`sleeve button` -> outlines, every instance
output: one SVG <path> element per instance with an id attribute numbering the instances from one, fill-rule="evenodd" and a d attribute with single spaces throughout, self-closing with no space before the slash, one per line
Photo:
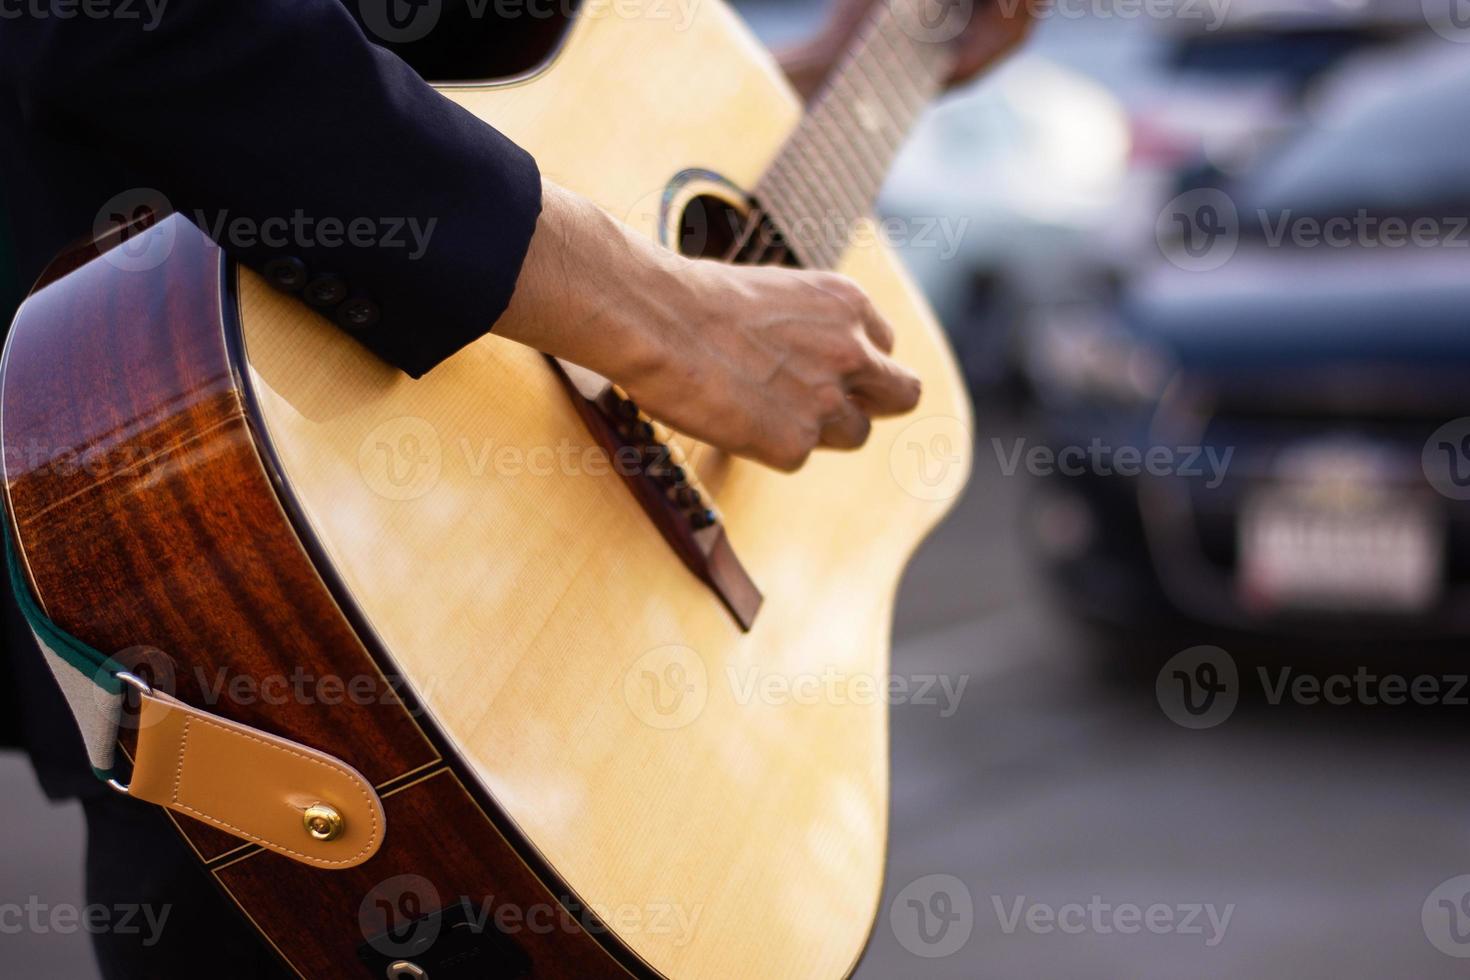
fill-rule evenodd
<path id="1" fill-rule="evenodd" d="M 271 260 L 264 268 L 265 276 L 272 286 L 279 290 L 290 293 L 298 292 L 307 282 L 307 270 L 305 264 L 300 259 L 292 257 L 281 257 Z"/>
<path id="2" fill-rule="evenodd" d="M 377 304 L 368 299 L 355 299 L 346 303 L 337 311 L 336 321 L 345 328 L 356 331 L 368 329 L 376 325 L 381 317 L 381 311 Z"/>
<path id="3" fill-rule="evenodd" d="M 332 308 L 342 303 L 347 298 L 347 287 L 344 281 L 335 275 L 325 274 L 313 278 L 306 286 L 304 298 L 310 305 L 320 308 Z"/>

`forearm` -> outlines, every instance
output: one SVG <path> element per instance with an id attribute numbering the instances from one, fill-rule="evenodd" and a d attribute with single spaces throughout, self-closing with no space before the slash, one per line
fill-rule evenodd
<path id="1" fill-rule="evenodd" d="M 624 383 L 668 360 L 671 338 L 666 327 L 672 311 L 688 308 L 690 288 L 684 276 L 691 262 L 639 235 L 588 200 L 543 180 L 542 211 L 508 309 L 495 325 L 495 334 L 558 357 L 562 357 Z"/>

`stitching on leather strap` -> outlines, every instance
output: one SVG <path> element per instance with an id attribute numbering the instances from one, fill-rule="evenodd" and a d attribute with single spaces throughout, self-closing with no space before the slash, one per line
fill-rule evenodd
<path id="1" fill-rule="evenodd" d="M 185 761 L 190 723 L 192 719 L 191 715 L 185 714 L 182 729 L 173 785 L 172 802 L 178 804 L 180 796 L 180 788 Z"/>
<path id="2" fill-rule="evenodd" d="M 379 824 L 376 808 L 370 795 L 357 778 L 343 768 L 324 760 L 202 717 L 197 718 L 201 723 L 222 730 L 229 736 L 247 739 L 346 777 L 355 785 L 364 800 L 371 824 L 369 836 L 362 849 L 349 857 L 339 860 L 329 860 L 304 853 L 251 833 L 181 802 L 179 798 L 184 762 L 184 746 L 187 742 L 188 726 L 196 717 L 186 713 L 178 766 L 175 777 L 173 806 L 218 827 L 228 830 L 240 837 L 269 847 L 312 864 L 331 866 L 351 864 L 372 850 L 378 842 Z"/>

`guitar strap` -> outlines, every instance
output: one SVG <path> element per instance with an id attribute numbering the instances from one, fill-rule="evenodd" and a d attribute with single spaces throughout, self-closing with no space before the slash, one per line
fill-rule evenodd
<path id="1" fill-rule="evenodd" d="M 6 559 L 10 585 L 17 604 L 66 700 L 80 731 L 95 775 L 104 781 L 118 776 L 115 767 L 117 739 L 125 703 L 125 682 L 118 676 L 126 673 L 124 667 L 58 627 L 41 609 L 32 594 L 21 569 L 19 556 L 7 520 L 5 526 Z"/>
<path id="2" fill-rule="evenodd" d="M 278 736 L 196 709 L 148 685 L 115 660 L 59 627 L 43 610 L 29 589 L 7 519 L 4 523 L 6 562 L 12 592 L 74 717 L 95 775 L 119 793 L 168 808 L 303 863 L 328 870 L 359 865 L 377 853 L 386 832 L 386 817 L 374 787 L 359 772 L 338 759 Z M 117 757 L 129 686 L 139 694 L 138 735 L 129 784 L 123 785 Z"/>

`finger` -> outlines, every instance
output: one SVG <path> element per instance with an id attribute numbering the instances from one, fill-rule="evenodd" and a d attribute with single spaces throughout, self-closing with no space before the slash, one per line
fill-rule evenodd
<path id="1" fill-rule="evenodd" d="M 956 65 L 950 80 L 950 84 L 958 84 L 976 76 L 1010 53 L 1025 40 L 1034 22 L 1034 18 L 1029 4 L 1017 11 L 1007 12 L 998 4 L 985 6 L 976 12 L 975 17 L 958 45 Z"/>
<path id="2" fill-rule="evenodd" d="M 863 324 L 866 335 L 879 350 L 886 354 L 891 354 L 895 344 L 895 331 L 891 324 L 877 309 L 870 300 L 864 303 Z"/>
<path id="3" fill-rule="evenodd" d="M 875 350 L 867 365 L 848 379 L 848 391 L 870 415 L 879 417 L 906 413 L 916 407 L 922 391 L 922 384 L 917 375 L 885 354 Z"/>
<path id="4" fill-rule="evenodd" d="M 862 325 L 865 335 L 872 344 L 886 353 L 892 352 L 896 336 L 891 325 L 876 308 L 861 286 L 848 277 L 828 272 L 809 282 L 823 292 L 840 299 L 857 315 Z"/>
<path id="5" fill-rule="evenodd" d="M 871 432 L 871 421 L 854 403 L 846 414 L 827 423 L 823 428 L 821 434 L 821 444 L 827 447 L 837 449 L 855 449 L 865 445 Z"/>
<path id="6" fill-rule="evenodd" d="M 820 443 L 820 426 L 814 421 L 802 421 L 794 416 L 766 411 L 757 411 L 750 419 L 751 437 L 743 446 L 732 450 L 738 455 L 754 459 L 781 472 L 796 472 Z"/>

